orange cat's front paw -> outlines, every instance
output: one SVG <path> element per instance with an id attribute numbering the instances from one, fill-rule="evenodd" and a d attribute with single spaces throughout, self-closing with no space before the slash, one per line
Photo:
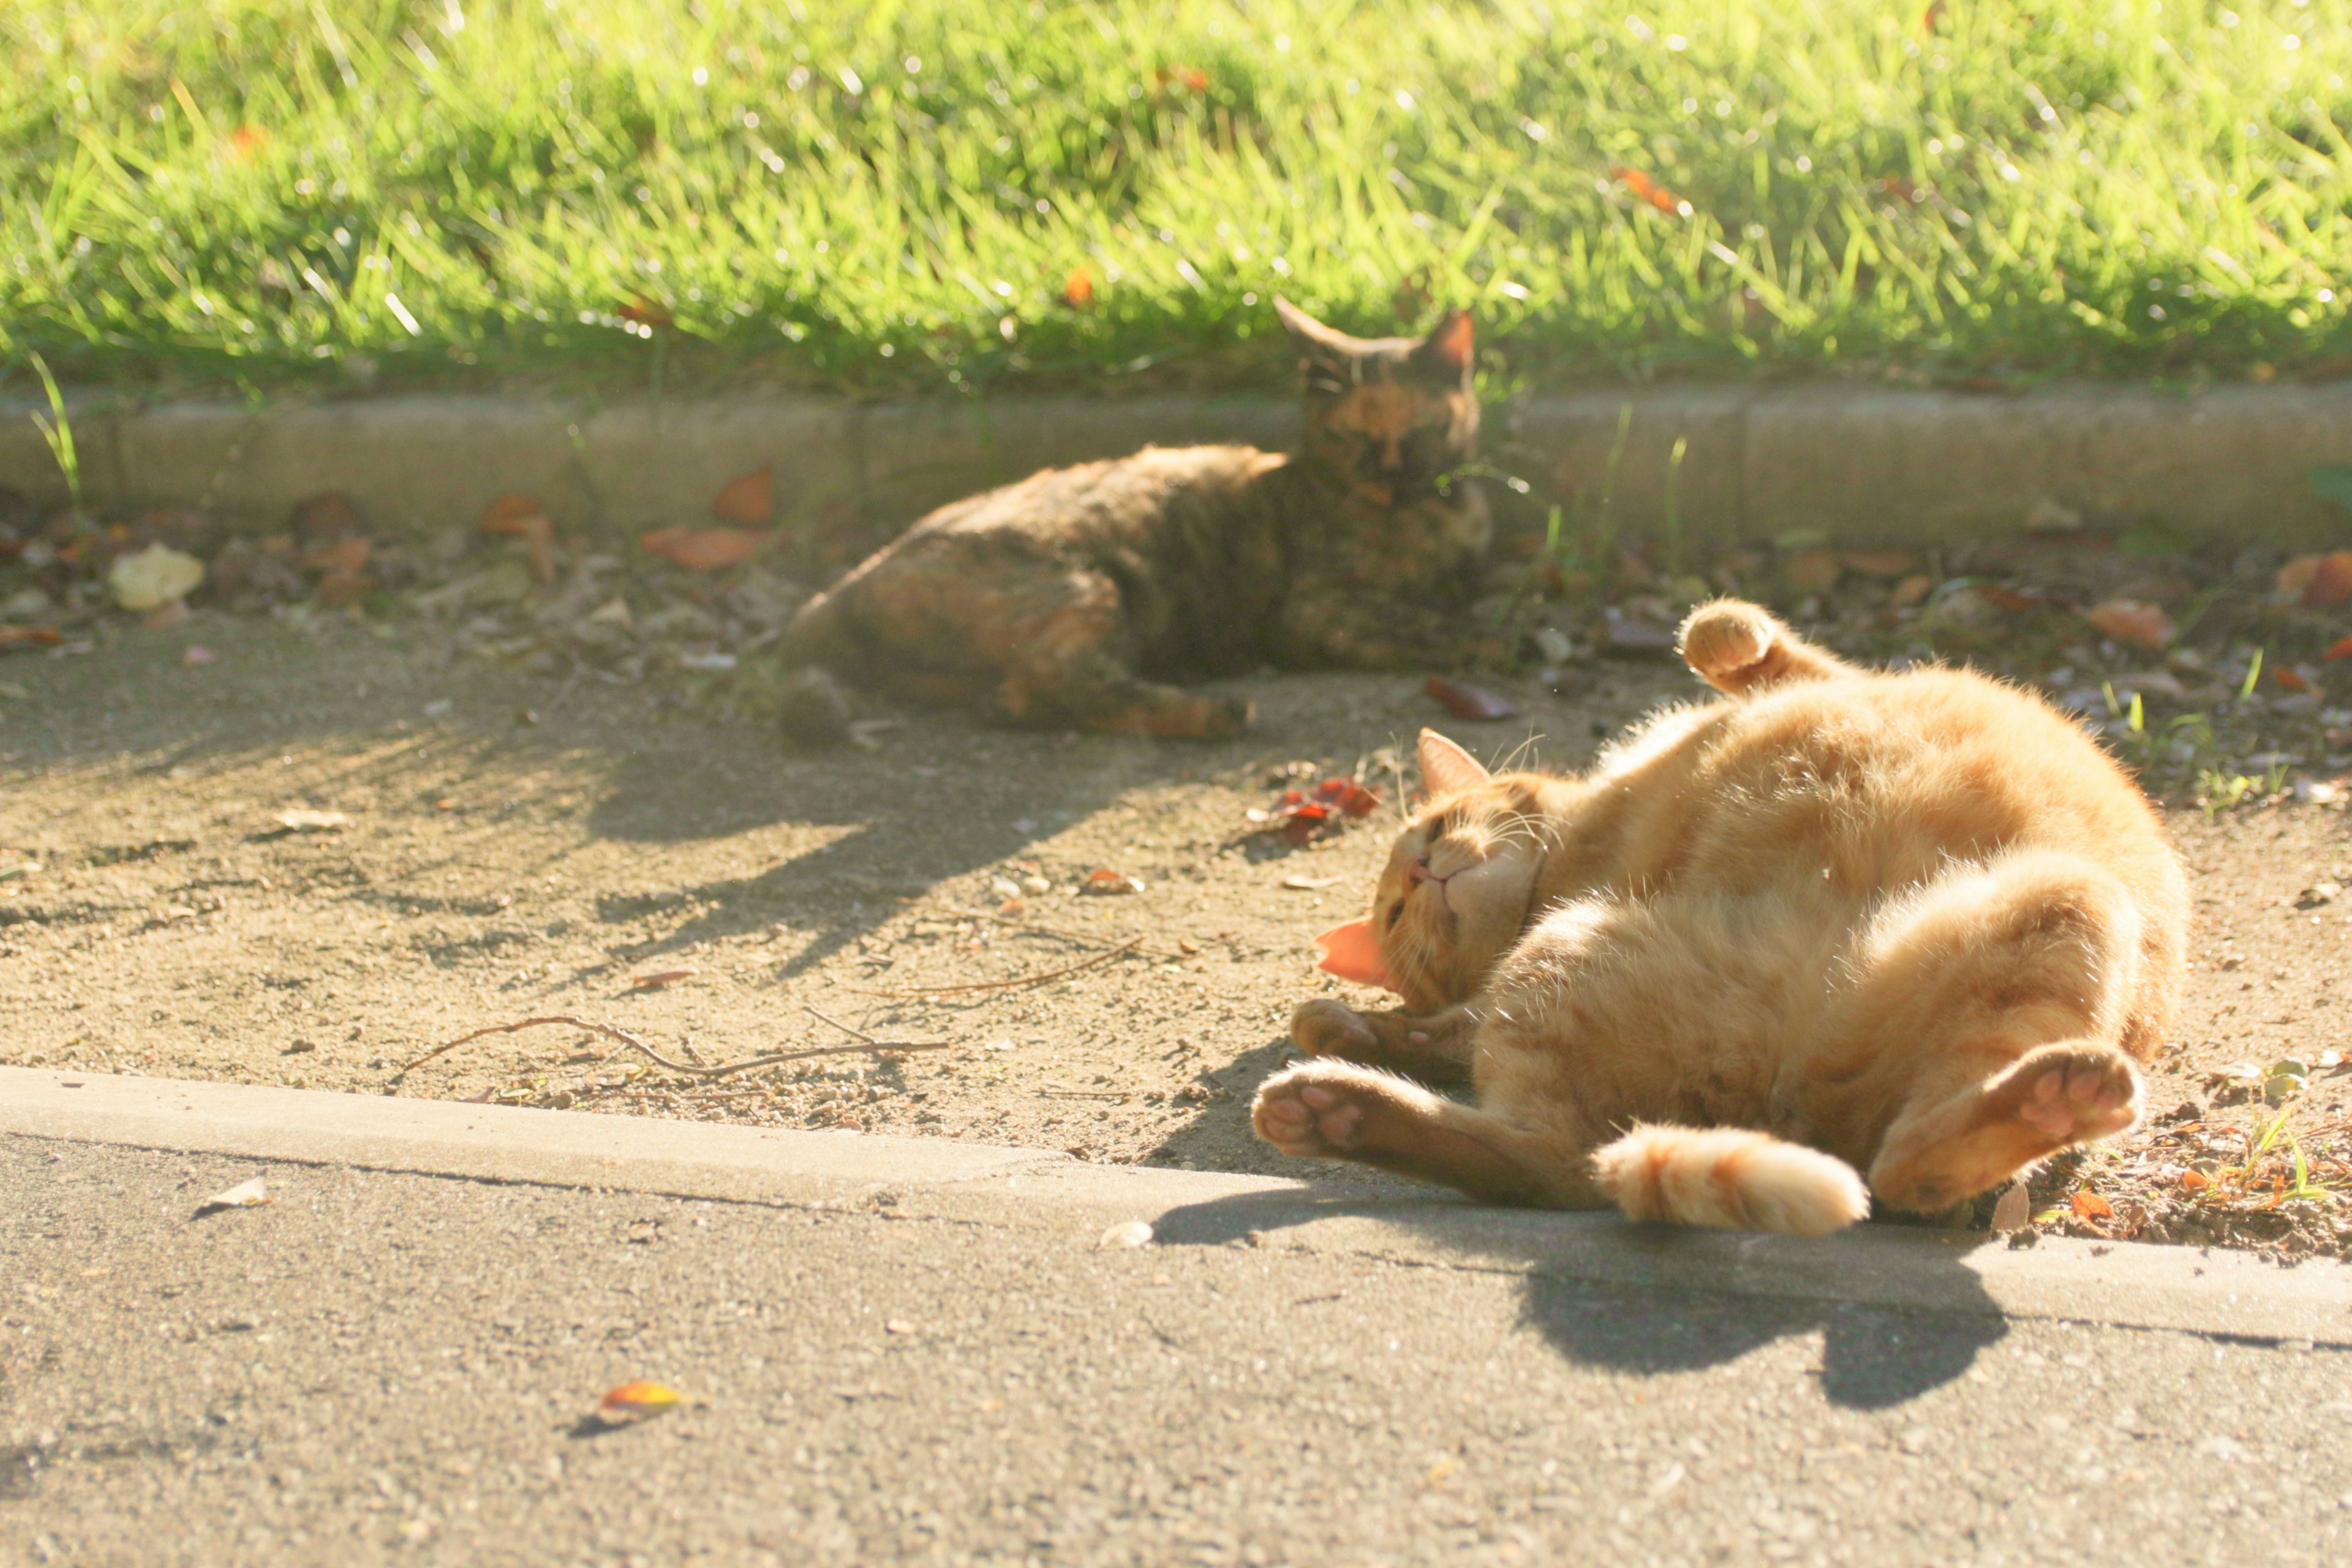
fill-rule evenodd
<path id="1" fill-rule="evenodd" d="M 1778 626 L 1769 614 L 1752 605 L 1727 600 L 1702 605 L 1691 613 L 1680 634 L 1680 652 L 1692 669 L 1711 683 L 1721 685 L 1766 659 L 1775 640 Z"/>
<path id="2" fill-rule="evenodd" d="M 1259 1137 L 1286 1155 L 1309 1158 L 1344 1158 L 1357 1147 L 1369 1107 L 1353 1085 L 1323 1068 L 1309 1063 L 1277 1075 L 1262 1085 L 1253 1106 L 1253 1127 Z"/>
<path id="3" fill-rule="evenodd" d="M 1291 1038 L 1297 1047 L 1310 1055 L 1359 1060 L 1369 1059 L 1379 1050 L 1380 1041 L 1370 1025 L 1353 1009 L 1330 999 L 1319 998 L 1302 1003 L 1294 1012 L 1290 1028 Z"/>

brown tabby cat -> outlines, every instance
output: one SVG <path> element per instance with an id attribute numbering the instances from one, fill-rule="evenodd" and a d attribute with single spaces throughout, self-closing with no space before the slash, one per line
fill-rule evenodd
<path id="1" fill-rule="evenodd" d="M 1480 651 L 1463 612 L 1489 537 L 1488 516 L 1475 488 L 1439 483 L 1474 458 L 1480 409 L 1470 387 L 1475 331 L 1467 312 L 1454 312 L 1423 338 L 1358 340 L 1328 328 L 1278 299 L 1275 308 L 1305 357 L 1307 449 L 1296 458 L 1238 446 L 1147 450 L 1129 458 L 1046 472 L 936 510 L 799 612 L 783 642 L 787 663 L 821 668 L 909 700 L 982 705 L 1001 721 L 1175 737 L 1222 736 L 1250 722 L 1250 704 L 1189 694 L 1168 681 L 1234 675 L 1270 663 L 1290 668 L 1446 665 Z"/>
<path id="2" fill-rule="evenodd" d="M 1693 612 L 1681 646 L 1694 669 L 1731 699 L 1665 712 L 1626 738 L 1584 777 L 1490 773 L 1454 743 L 1424 731 L 1420 760 L 1432 798 L 1396 843 L 1368 919 L 1327 933 L 1325 969 L 1401 994 L 1408 1012 L 1367 1015 L 1323 999 L 1297 1010 L 1293 1038 L 1317 1058 L 1270 1079 L 1254 1107 L 1257 1133 L 1289 1154 L 1367 1162 L 1496 1201 L 1571 1207 L 1616 1205 L 1633 1217 L 1820 1235 L 1863 1217 L 1870 1202 L 1934 1212 L 1994 1186 L 2037 1160 L 2129 1126 L 2182 984 L 2186 879 L 2156 816 L 2129 779 L 2076 728 L 2026 692 L 1964 670 L 1866 673 L 1804 642 L 1758 606 L 1725 600 Z M 1467 1074 L 1477 1090 L 1475 1109 L 1409 1081 Z"/>

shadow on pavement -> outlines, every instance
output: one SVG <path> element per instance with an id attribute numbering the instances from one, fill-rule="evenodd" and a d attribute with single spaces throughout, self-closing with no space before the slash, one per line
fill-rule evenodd
<path id="1" fill-rule="evenodd" d="M 1706 1371 L 1787 1337 L 1820 1331 L 1823 1345 L 1816 1374 L 1832 1403 L 1862 1410 L 1898 1406 L 1963 1375 L 1980 1351 L 2007 1335 L 2006 1318 L 1962 1259 L 1986 1238 L 1878 1223 L 1822 1241 L 1632 1224 L 1612 1218 L 1486 1208 L 1450 1200 L 1403 1201 L 1359 1187 L 1326 1191 L 1245 1194 L 1169 1211 L 1154 1226 L 1162 1246 L 1218 1246 L 1327 1221 L 1369 1221 L 1433 1244 L 1468 1267 L 1523 1275 L 1522 1322 L 1576 1363 L 1644 1375 Z M 1362 1233 L 1337 1240 L 1340 1248 L 1377 1249 L 1380 1236 Z"/>

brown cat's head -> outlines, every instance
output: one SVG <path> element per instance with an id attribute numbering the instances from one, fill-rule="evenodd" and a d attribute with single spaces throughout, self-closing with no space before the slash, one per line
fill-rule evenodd
<path id="1" fill-rule="evenodd" d="M 1429 332 L 1418 338 L 1358 339 L 1325 326 L 1278 297 L 1276 310 L 1302 353 L 1307 395 L 1307 461 L 1367 500 L 1383 506 L 1434 493 L 1439 479 L 1474 459 L 1480 411 L 1471 384 L 1475 328 L 1467 311 L 1456 310 Z"/>
<path id="2" fill-rule="evenodd" d="M 1575 781 L 1523 773 L 1492 773 L 1459 745 L 1426 729 L 1419 741 L 1419 762 L 1429 797 L 1398 838 L 1375 890 L 1371 915 L 1328 931 L 1318 938 L 1327 952 L 1319 967 L 1340 977 L 1396 991 L 1413 1012 L 1431 1012 L 1469 998 L 1521 934 L 1537 895 L 1539 875 L 1568 798 L 1580 788 Z"/>

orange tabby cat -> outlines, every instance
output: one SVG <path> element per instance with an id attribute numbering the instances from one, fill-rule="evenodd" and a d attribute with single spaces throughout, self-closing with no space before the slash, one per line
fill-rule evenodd
<path id="1" fill-rule="evenodd" d="M 1802 641 L 1759 607 L 1726 600 L 1696 610 L 1683 630 L 1684 657 L 1728 700 L 1669 710 L 1627 738 L 1582 777 L 1489 773 L 1452 742 L 1424 731 L 1420 760 L 1432 798 L 1396 843 L 1368 919 L 1327 932 L 1325 969 L 1401 994 L 1407 1012 L 1368 1015 L 1320 999 L 1297 1010 L 1293 1038 L 1315 1058 L 1267 1080 L 1255 1104 L 1255 1131 L 1286 1153 L 1370 1163 L 1495 1201 L 1571 1207 L 1615 1205 L 1634 1217 L 1817 1235 L 1863 1218 L 1872 1197 L 1895 1208 L 1934 1212 L 1994 1186 L 2040 1159 L 2130 1125 L 2182 983 L 2186 879 L 2155 815 L 2127 777 L 2067 720 L 2021 689 L 1960 669 L 1864 672 Z M 1411 1079 L 1468 1075 L 1475 1107 L 1438 1097 Z"/>

